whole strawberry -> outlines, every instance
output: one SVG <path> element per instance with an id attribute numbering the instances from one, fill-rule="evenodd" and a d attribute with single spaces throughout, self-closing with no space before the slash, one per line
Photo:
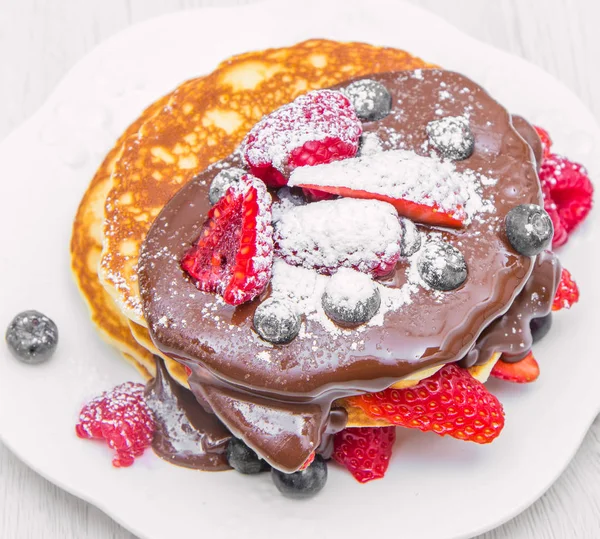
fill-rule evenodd
<path id="1" fill-rule="evenodd" d="M 448 435 L 462 440 L 485 444 L 494 440 L 500 433 L 504 425 L 504 414 L 502 405 L 495 396 L 488 392 L 484 385 L 473 377 L 468 370 L 461 368 L 454 364 L 447 364 L 435 374 L 412 387 L 404 389 L 390 388 L 381 392 L 348 398 L 350 404 L 362 408 L 365 413 L 371 417 L 385 420 L 395 425 L 410 428 L 417 428 L 423 431 L 432 431 L 440 435 Z"/>
<path id="2" fill-rule="evenodd" d="M 362 427 L 358 428 L 350 428 L 343 430 L 335 435 L 333 459 L 346 467 L 359 482 L 364 483 L 381 478 L 385 475 L 389 464 L 395 439 L 395 427 Z"/>

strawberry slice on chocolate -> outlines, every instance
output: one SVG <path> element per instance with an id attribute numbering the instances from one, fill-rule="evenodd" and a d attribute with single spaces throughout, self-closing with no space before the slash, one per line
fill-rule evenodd
<path id="1" fill-rule="evenodd" d="M 268 185 L 276 187 L 285 185 L 290 171 L 298 167 L 322 164 L 354 156 L 358 149 L 362 126 L 348 98 L 340 92 L 331 90 L 317 90 L 298 97 L 295 101 L 276 110 L 258 122 L 248 134 L 242 144 L 244 158 L 252 174 L 261 179 Z"/>
<path id="2" fill-rule="evenodd" d="M 292 172 L 288 185 L 321 191 L 346 197 L 379 200 L 392 204 L 400 215 L 425 224 L 455 227 L 460 227 L 468 223 L 471 214 L 477 211 L 492 211 L 492 206 L 481 198 L 480 176 L 472 171 L 458 172 L 452 162 L 418 155 L 412 151 L 394 150 L 318 166 L 298 168 Z"/>
<path id="3" fill-rule="evenodd" d="M 218 292 L 227 304 L 236 305 L 252 300 L 264 290 L 271 277 L 273 253 L 271 198 L 263 182 L 251 175 L 244 175 L 237 184 L 232 185 L 221 199 L 209 212 L 196 244 L 186 253 L 180 265 L 195 281 L 198 289 L 205 292 Z"/>

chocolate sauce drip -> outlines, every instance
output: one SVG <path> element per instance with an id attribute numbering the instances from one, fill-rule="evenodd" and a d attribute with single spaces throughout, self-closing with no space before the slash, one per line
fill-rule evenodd
<path id="1" fill-rule="evenodd" d="M 156 426 L 152 447 L 155 453 L 166 461 L 184 467 L 208 471 L 216 471 L 230 469 L 225 456 L 225 451 L 231 434 L 214 414 L 206 412 L 196 399 L 193 393 L 176 382 L 170 375 L 161 358 L 155 356 L 156 368 L 156 377 L 147 384 L 145 393 L 147 402 L 153 413 Z"/>
<path id="2" fill-rule="evenodd" d="M 513 356 L 513 360 L 520 356 L 524 357 L 530 350 L 533 342 L 530 324 L 532 319 L 545 316 L 551 312 L 554 297 L 561 273 L 561 266 L 557 258 L 552 252 L 546 251 L 538 256 L 532 275 L 521 292 L 505 315 L 496 320 L 486 328 L 473 348 L 462 361 L 461 365 L 467 368 L 476 364 L 483 364 L 490 360 L 495 352 Z"/>
<path id="3" fill-rule="evenodd" d="M 521 116 L 513 115 L 512 118 L 512 122 L 514 127 L 521 136 L 528 144 L 531 148 L 533 152 L 537 166 L 538 171 L 539 170 L 543 157 L 543 147 L 539 136 L 533 126 Z"/>
<path id="4" fill-rule="evenodd" d="M 154 343 L 162 352 L 192 368 L 192 389 L 200 399 L 206 400 L 225 424 L 274 466 L 287 472 L 302 466 L 308 450 L 327 443 L 323 433 L 332 401 L 343 396 L 382 390 L 398 380 L 421 369 L 458 360 L 471 350 L 483 329 L 506 312 L 531 275 L 536 259 L 521 256 L 510 247 L 504 233 L 504 218 L 510 209 L 521 203 L 542 203 L 532 150 L 513 126 L 510 114 L 475 83 L 459 74 L 437 70 L 380 74 L 369 76 L 387 86 L 393 98 L 392 112 L 381 121 L 364 123 L 364 132 L 376 134 L 385 150 L 401 148 L 428 156 L 426 125 L 442 116 L 468 116 L 476 147 L 470 158 L 455 163 L 458 171 L 476 170 L 498 181 L 482 185 L 482 197 L 494 200 L 495 213 L 479 215 L 467 227 L 457 230 L 431 229 L 462 252 L 468 266 L 468 280 L 459 289 L 442 294 L 421 288 L 402 309 L 387 312 L 382 326 L 363 326 L 359 332 L 342 332 L 334 338 L 317 320 L 305 320 L 302 335 L 288 345 L 274 346 L 261 340 L 253 330 L 252 318 L 257 305 L 269 294 L 236 308 L 225 304 L 216 295 L 199 292 L 180 266 L 180 259 L 196 240 L 210 207 L 207 194 L 210 182 L 222 167 L 240 166 L 238 154 L 227 158 L 190 181 L 168 204 L 155 221 L 142 247 L 138 272 L 144 312 Z M 398 288 L 406 282 L 408 262 L 402 259 L 385 285 Z M 271 429 L 282 429 L 274 442 Z"/>

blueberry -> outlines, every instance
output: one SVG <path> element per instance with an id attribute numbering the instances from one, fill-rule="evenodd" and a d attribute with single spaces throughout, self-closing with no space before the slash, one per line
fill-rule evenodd
<path id="1" fill-rule="evenodd" d="M 304 470 L 288 474 L 272 468 L 271 475 L 274 483 L 278 490 L 285 496 L 296 499 L 309 498 L 315 495 L 322 490 L 326 483 L 327 479 L 327 465 L 324 459 L 318 454 L 309 467 Z"/>
<path id="2" fill-rule="evenodd" d="M 400 222 L 402 230 L 402 234 L 400 240 L 400 244 L 401 256 L 406 257 L 412 256 L 414 254 L 421 248 L 421 235 L 415 224 L 411 220 L 401 217 Z"/>
<path id="3" fill-rule="evenodd" d="M 239 181 L 243 175 L 248 173 L 242 169 L 233 167 L 231 168 L 221 170 L 213 179 L 209 189 L 209 200 L 211 205 L 215 205 L 225 194 L 231 185 Z"/>
<path id="4" fill-rule="evenodd" d="M 465 117 L 459 116 L 457 117 L 447 117 L 429 122 L 426 128 L 430 143 L 440 152 L 443 157 L 454 160 L 462 160 L 471 156 L 474 149 L 474 137 L 471 131 L 468 120 Z"/>
<path id="5" fill-rule="evenodd" d="M 9 348 L 16 358 L 26 363 L 35 364 L 43 362 L 49 359 L 55 351 L 58 341 L 58 330 L 56 324 L 46 316 L 34 310 L 29 310 L 19 314 L 12 320 L 7 329 L 6 334 L 6 341 Z"/>
<path id="6" fill-rule="evenodd" d="M 357 157 L 370 156 L 379 153 L 383 151 L 383 146 L 381 140 L 376 133 L 369 132 L 362 134 L 359 140 L 359 147 L 357 153 Z"/>
<path id="7" fill-rule="evenodd" d="M 258 456 L 257 454 L 240 439 L 232 437 L 228 444 L 226 451 L 226 457 L 230 466 L 240 473 L 245 474 L 256 474 L 270 469 L 269 464 Z"/>
<path id="8" fill-rule="evenodd" d="M 291 302 L 283 300 L 270 298 L 258 306 L 254 314 L 253 322 L 256 332 L 266 341 L 276 344 L 286 344 L 292 341 L 298 335 L 301 324 L 301 319 L 294 306 Z"/>
<path id="9" fill-rule="evenodd" d="M 343 92 L 351 102 L 359 119 L 366 121 L 372 121 L 379 120 L 385 117 L 390 113 L 392 105 L 392 98 L 388 90 L 383 84 L 371 79 L 362 79 L 352 83 L 343 89 Z"/>
<path id="10" fill-rule="evenodd" d="M 417 263 L 418 270 L 421 277 L 428 285 L 437 290 L 445 291 L 449 291 L 457 288 L 463 284 L 467 277 L 467 265 L 461 252 L 453 246 L 447 243 L 439 241 L 435 241 L 426 244 L 422 250 Z"/>
<path id="11" fill-rule="evenodd" d="M 554 231 L 552 222 L 550 217 L 542 207 L 534 204 L 523 204 L 512 209 L 507 215 L 505 220 L 506 232 L 509 241 L 512 247 L 519 253 L 525 256 L 535 256 L 548 247 L 551 243 Z"/>
<path id="12" fill-rule="evenodd" d="M 533 343 L 539 342 L 541 339 L 547 335 L 552 325 L 552 313 L 549 314 L 543 317 L 537 318 L 532 319 L 530 323 L 530 328 L 533 340 Z"/>
<path id="13" fill-rule="evenodd" d="M 381 303 L 381 296 L 378 288 L 369 275 L 347 268 L 340 268 L 331 278 L 327 284 L 322 299 L 322 306 L 327 316 L 339 325 L 350 327 L 362 324 L 370 320 L 379 310 Z"/>

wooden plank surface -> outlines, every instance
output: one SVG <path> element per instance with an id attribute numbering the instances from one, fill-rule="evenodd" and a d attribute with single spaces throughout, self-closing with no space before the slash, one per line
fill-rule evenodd
<path id="1" fill-rule="evenodd" d="M 27 118 L 33 114 L 71 66 L 101 41 L 129 25 L 163 13 L 200 6 L 245 4 L 253 0 L 0 0 L 0 140 Z M 472 36 L 524 57 L 541 66 L 561 80 L 583 99 L 596 116 L 600 119 L 600 33 L 597 28 L 600 17 L 600 1 L 591 0 L 410 0 L 442 16 Z M 0 537 L 4 539 L 23 538 L 48 539 L 133 539 L 132 535 L 95 508 L 60 490 L 23 465 L 10 451 L 0 444 Z M 594 539 L 600 537 L 600 424 L 598 418 L 572 463 L 546 495 L 516 519 L 485 535 L 479 539 Z"/>

